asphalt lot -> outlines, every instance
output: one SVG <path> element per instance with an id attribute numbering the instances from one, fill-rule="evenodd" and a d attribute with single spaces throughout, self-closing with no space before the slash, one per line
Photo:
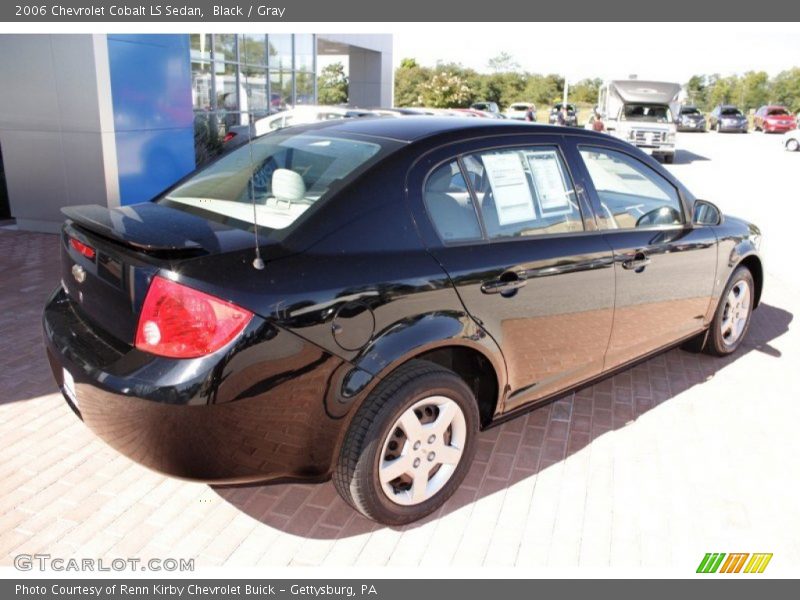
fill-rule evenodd
<path id="1" fill-rule="evenodd" d="M 748 218 L 762 227 L 767 268 L 766 290 L 744 347 L 725 360 L 674 350 L 481 436 L 475 465 L 458 493 L 436 514 L 420 523 L 397 529 L 381 527 L 358 516 L 338 499 L 332 485 L 279 485 L 222 490 L 165 478 L 133 463 L 105 446 L 73 416 L 55 389 L 43 353 L 39 323 L 42 304 L 58 280 L 55 236 L 0 231 L 0 565 L 9 565 L 18 553 L 46 552 L 58 557 L 196 558 L 197 566 L 397 566 L 432 567 L 517 566 L 525 569 L 578 567 L 647 568 L 689 577 L 706 552 L 773 552 L 768 573 L 794 575 L 800 556 L 800 436 L 796 435 L 800 416 L 800 344 L 793 315 L 800 313 L 800 271 L 796 263 L 800 154 L 782 151 L 779 136 L 681 133 L 676 164 L 668 166 L 697 196 L 716 202 L 725 212 Z"/>

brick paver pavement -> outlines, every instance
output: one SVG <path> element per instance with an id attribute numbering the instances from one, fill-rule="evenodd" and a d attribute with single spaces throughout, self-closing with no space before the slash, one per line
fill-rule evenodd
<path id="1" fill-rule="evenodd" d="M 337 497 L 332 485 L 281 485 L 222 489 L 165 478 L 132 462 L 107 447 L 76 419 L 55 389 L 44 355 L 40 330 L 40 309 L 58 278 L 55 236 L 0 230 L 0 565 L 7 565 L 19 553 L 47 552 L 59 557 L 195 557 L 198 565 L 439 565 L 675 567 L 690 574 L 706 551 L 775 552 L 771 570 L 796 564 L 800 555 L 800 495 L 797 490 L 799 445 L 797 436 L 800 344 L 789 333 L 800 302 L 776 281 L 768 280 L 763 306 L 756 312 L 748 341 L 736 355 L 723 360 L 674 350 L 544 408 L 481 435 L 475 464 L 455 496 L 436 514 L 421 523 L 397 529 L 381 527 L 358 516 Z"/>

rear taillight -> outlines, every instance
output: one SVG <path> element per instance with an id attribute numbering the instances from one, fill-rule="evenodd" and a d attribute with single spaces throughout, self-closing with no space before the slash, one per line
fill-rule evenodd
<path id="1" fill-rule="evenodd" d="M 193 358 L 203 356 L 220 349 L 240 334 L 253 317 L 252 313 L 233 304 L 161 277 L 155 276 L 146 295 L 136 332 L 135 345 L 138 349 L 157 355 L 175 358 Z"/>
<path id="2" fill-rule="evenodd" d="M 93 260 L 96 254 L 94 249 L 87 245 L 74 238 L 70 237 L 69 242 L 72 248 L 74 249 L 82 255 L 91 260 Z"/>
<path id="3" fill-rule="evenodd" d="M 237 134 L 234 132 L 227 132 L 223 139 L 223 143 L 226 143 L 230 141 L 235 138 Z"/>

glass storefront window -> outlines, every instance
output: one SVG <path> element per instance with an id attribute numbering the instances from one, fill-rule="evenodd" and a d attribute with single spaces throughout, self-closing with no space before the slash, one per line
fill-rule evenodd
<path id="1" fill-rule="evenodd" d="M 214 40 L 215 60 L 221 61 L 236 62 L 236 34 L 214 34 Z"/>
<path id="2" fill-rule="evenodd" d="M 262 117 L 268 115 L 268 109 L 267 92 L 268 86 L 266 70 L 261 68 L 246 66 L 242 67 L 241 84 L 244 89 L 245 94 L 241 99 L 241 110 L 253 112 L 256 118 Z"/>
<path id="3" fill-rule="evenodd" d="M 192 76 L 192 96 L 193 108 L 196 110 L 212 110 L 212 98 L 211 75 L 210 63 L 193 61 L 191 64 Z"/>
<path id="4" fill-rule="evenodd" d="M 192 100 L 195 113 L 195 140 L 197 165 L 203 164 L 224 150 L 223 140 L 229 128 L 236 125 L 246 125 L 250 120 L 248 113 L 253 113 L 256 119 L 295 105 L 315 103 L 315 59 L 316 49 L 315 36 L 311 34 L 189 34 L 192 75 Z"/>
<path id="5" fill-rule="evenodd" d="M 270 101 L 272 110 L 285 110 L 287 106 L 292 104 L 292 75 L 291 71 L 283 71 L 279 72 L 270 72 L 271 96 Z"/>
<path id="6" fill-rule="evenodd" d="M 199 60 L 210 60 L 212 43 L 210 34 L 190 34 L 190 53 L 192 61 Z"/>
<path id="7" fill-rule="evenodd" d="M 296 34 L 294 43 L 295 55 L 295 64 L 294 69 L 297 71 L 304 71 L 310 73 L 314 72 L 314 56 L 315 52 L 314 43 L 314 36 L 311 34 Z"/>
<path id="8" fill-rule="evenodd" d="M 296 100 L 295 104 L 312 104 L 315 102 L 314 97 L 314 74 L 309 72 L 302 72 L 298 71 L 295 75 Z"/>
<path id="9" fill-rule="evenodd" d="M 226 115 L 221 119 L 226 128 L 239 123 L 239 118 L 235 111 L 239 111 L 239 97 L 236 80 L 237 70 L 237 66 L 232 64 L 215 63 L 215 72 L 214 76 L 216 97 L 216 107 L 220 114 Z"/>
<path id="10" fill-rule="evenodd" d="M 271 34 L 268 36 L 269 50 L 269 65 L 270 69 L 292 69 L 292 34 Z"/>
<path id="11" fill-rule="evenodd" d="M 253 65 L 265 65 L 267 56 L 266 45 L 266 34 L 242 34 L 240 41 L 240 60 L 245 63 Z"/>

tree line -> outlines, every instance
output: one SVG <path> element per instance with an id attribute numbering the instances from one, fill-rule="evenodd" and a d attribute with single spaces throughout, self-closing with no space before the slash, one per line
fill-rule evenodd
<path id="1" fill-rule="evenodd" d="M 776 104 L 785 106 L 793 113 L 800 111 L 800 67 L 796 67 L 783 71 L 771 78 L 765 71 L 750 71 L 743 74 L 724 77 L 718 74 L 692 76 L 684 86 L 687 94 L 687 103 L 694 104 L 704 110 L 710 110 L 720 104 L 733 104 L 745 111 L 753 110 L 765 104 Z"/>
<path id="2" fill-rule="evenodd" d="M 488 61 L 488 72 L 482 73 L 455 63 L 440 63 L 433 67 L 422 66 L 414 58 L 404 58 L 395 72 L 395 105 L 400 107 L 413 106 L 425 106 L 435 108 L 450 108 L 467 107 L 478 101 L 494 101 L 503 109 L 515 102 L 532 102 L 545 107 L 563 99 L 565 80 L 560 74 L 543 75 L 522 70 L 512 56 L 503 53 Z M 740 75 L 722 76 L 718 74 L 695 75 L 683 84 L 687 95 L 686 102 L 707 111 L 719 104 L 734 104 L 747 111 L 769 103 L 786 105 L 793 112 L 800 111 L 800 67 L 794 67 L 771 77 L 764 71 L 750 71 Z M 318 79 L 319 103 L 324 104 L 336 104 L 348 102 L 348 81 L 342 63 L 333 63 L 322 70 Z M 569 102 L 591 106 L 597 103 L 598 91 L 603 82 L 601 78 L 588 78 L 569 84 Z"/>

